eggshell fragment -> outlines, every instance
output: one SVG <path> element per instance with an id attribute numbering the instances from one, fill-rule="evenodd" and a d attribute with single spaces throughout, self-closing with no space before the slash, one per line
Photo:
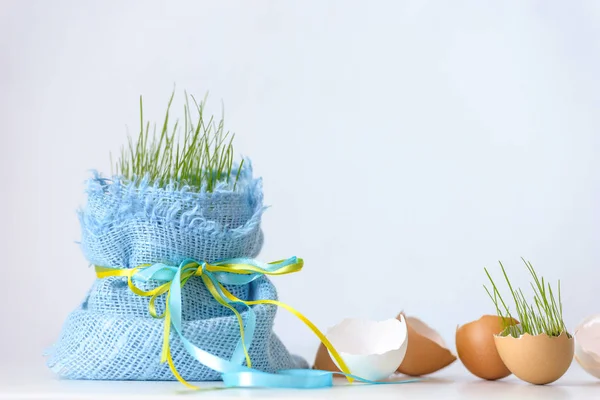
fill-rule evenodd
<path id="1" fill-rule="evenodd" d="M 449 351 L 440 335 L 434 330 L 417 318 L 413 317 L 406 317 L 407 328 L 408 332 L 408 347 L 402 364 L 398 367 L 397 372 L 412 376 L 417 376 L 429 374 L 439 370 L 449 365 L 456 360 L 456 357 Z M 402 313 L 396 318 L 400 318 L 404 315 Z"/>
<path id="2" fill-rule="evenodd" d="M 593 315 L 583 320 L 576 329 L 574 334 L 575 342 L 575 358 L 582 368 L 590 374 L 600 379 L 600 314 Z"/>
<path id="3" fill-rule="evenodd" d="M 314 364 L 313 369 L 323 370 L 327 371 L 340 372 L 340 370 L 333 361 L 328 352 L 327 348 L 320 342 L 317 352 Z"/>
<path id="4" fill-rule="evenodd" d="M 517 338 L 510 336 L 493 336 L 500 357 L 509 370 L 520 379 L 533 384 L 546 384 L 556 381 L 566 372 L 572 362 L 574 351 L 574 339 L 563 332 L 557 337 L 550 337 L 545 334 L 533 336 L 526 333 Z"/>
<path id="5" fill-rule="evenodd" d="M 495 380 L 503 378 L 511 374 L 510 370 L 505 366 L 497 351 L 494 339 L 494 335 L 501 333 L 504 329 L 504 325 L 501 317 L 493 315 L 484 315 L 478 320 L 466 324 L 458 328 L 456 332 L 456 347 L 458 356 L 467 369 L 474 375 L 483 379 L 491 380 Z M 518 324 L 518 321 L 512 319 L 510 324 Z"/>
<path id="6" fill-rule="evenodd" d="M 407 344 L 407 333 L 406 322 L 392 319 L 379 322 L 360 319 L 346 319 L 329 330 L 326 336 L 347 365 L 351 373 L 365 379 L 374 380 L 385 379 L 394 372 L 405 356 Z M 339 368 L 322 342 L 319 346 L 313 368 L 323 370 L 340 372 Z"/>
<path id="7" fill-rule="evenodd" d="M 353 318 L 344 320 L 329 330 L 326 336 L 344 361 L 352 374 L 362 378 L 375 381 L 387 378 L 394 372 L 405 356 L 407 345 L 407 327 L 404 319 L 390 319 L 382 321 L 375 321 L 364 319 Z M 339 369 L 337 362 L 329 353 L 330 357 L 335 365 Z"/>

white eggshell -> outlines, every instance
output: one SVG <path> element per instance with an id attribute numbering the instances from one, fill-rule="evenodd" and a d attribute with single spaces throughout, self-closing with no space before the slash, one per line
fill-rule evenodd
<path id="1" fill-rule="evenodd" d="M 576 329 L 574 333 L 575 341 L 575 358 L 582 368 L 595 377 L 600 378 L 600 313 L 589 317 L 582 321 Z"/>
<path id="2" fill-rule="evenodd" d="M 375 381 L 384 379 L 394 373 L 403 360 L 406 353 L 408 341 L 407 328 L 405 320 L 403 316 L 400 320 L 394 318 L 381 321 L 354 318 L 346 319 L 330 329 L 326 335 L 329 340 L 347 365 L 351 373 L 362 378 Z M 331 358 L 339 369 L 339 365 L 330 353 Z"/>

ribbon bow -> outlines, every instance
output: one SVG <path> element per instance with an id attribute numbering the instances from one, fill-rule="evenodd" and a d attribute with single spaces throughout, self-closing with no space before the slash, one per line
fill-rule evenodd
<path id="1" fill-rule="evenodd" d="M 237 298 L 222 285 L 245 285 L 264 275 L 283 275 L 301 271 L 304 261 L 300 258 L 293 257 L 265 264 L 249 258 L 233 258 L 210 263 L 187 259 L 176 266 L 161 263 L 141 265 L 132 269 L 120 269 L 95 266 L 96 276 L 100 278 L 116 276 L 127 277 L 129 287 L 132 292 L 143 297 L 150 297 L 148 308 L 151 317 L 164 319 L 164 334 L 160 363 L 167 362 L 176 379 L 190 389 L 200 389 L 190 384 L 179 374 L 172 360 L 169 343 L 171 326 L 178 335 L 185 349 L 202 364 L 221 373 L 225 386 L 232 387 L 294 387 L 311 388 L 331 386 L 334 372 L 314 370 L 286 370 L 273 374 L 267 373 L 253 369 L 248 351 L 253 339 L 256 321 L 256 317 L 251 305 L 270 304 L 285 308 L 307 325 L 326 347 L 339 366 L 344 376 L 351 382 L 355 379 L 369 383 L 392 383 L 390 382 L 374 382 L 352 375 L 344 361 L 326 337 L 314 324 L 298 311 L 286 304 L 275 300 L 260 300 L 248 301 Z M 200 278 L 216 301 L 233 312 L 239 322 L 240 338 L 230 360 L 226 360 L 211 354 L 194 345 L 183 335 L 182 324 L 182 307 L 181 288 L 193 277 Z M 164 282 L 160 286 L 148 291 L 141 290 L 133 284 L 134 280 L 146 282 L 151 281 Z M 166 293 L 165 312 L 159 315 L 156 309 L 156 299 Z M 246 306 L 247 311 L 246 324 L 234 305 Z M 244 359 L 247 366 L 242 366 Z M 410 381 L 394 382 L 403 383 Z"/>

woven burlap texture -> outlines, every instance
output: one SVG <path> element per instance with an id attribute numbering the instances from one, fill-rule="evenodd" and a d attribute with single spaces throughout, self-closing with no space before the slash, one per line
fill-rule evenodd
<path id="1" fill-rule="evenodd" d="M 116 268 L 132 268 L 141 264 L 161 262 L 176 265 L 188 258 L 209 262 L 232 257 L 256 257 L 262 248 L 263 237 L 260 225 L 263 208 L 262 180 L 253 178 L 251 166 L 248 162 L 241 172 L 235 190 L 229 183 L 222 183 L 210 193 L 173 182 L 162 187 L 144 179 L 102 178 L 97 172 L 87 183 L 88 204 L 79 212 L 82 231 L 81 247 L 90 264 Z M 116 380 L 175 380 L 168 366 L 160 363 L 164 320 L 152 318 L 148 312 L 149 298 L 136 295 L 128 288 L 126 278 L 112 277 L 96 280 L 82 304 L 68 316 L 58 341 L 49 351 L 48 366 L 61 377 L 73 379 Z M 225 359 L 230 358 L 239 339 L 238 321 L 230 311 L 215 301 L 199 278 L 191 278 L 182 290 L 184 335 L 200 348 Z M 272 331 L 276 307 L 271 305 L 253 306 L 256 316 L 256 331 L 249 352 L 254 368 L 269 372 L 292 368 L 307 368 L 306 361 L 290 354 Z M 176 334 L 171 332 L 171 350 L 174 362 L 183 378 L 193 381 L 219 380 L 220 374 L 202 365 L 185 351 Z M 265 276 L 247 285 L 226 287 L 236 296 L 244 300 L 277 299 L 275 287 Z M 135 283 L 140 289 L 149 290 L 159 284 L 158 283 Z M 164 310 L 164 296 L 157 302 L 159 314 Z M 245 308 L 238 308 L 244 317 Z"/>

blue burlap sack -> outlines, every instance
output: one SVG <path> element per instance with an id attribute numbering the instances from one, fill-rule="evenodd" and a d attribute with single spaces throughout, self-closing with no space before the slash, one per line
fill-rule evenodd
<path id="1" fill-rule="evenodd" d="M 196 191 L 176 183 L 161 187 L 144 179 L 131 182 L 118 177 L 108 180 L 96 175 L 87 182 L 88 203 L 80 213 L 82 233 L 81 248 L 92 265 L 117 268 L 133 268 L 141 264 L 162 262 L 176 265 L 188 258 L 210 262 L 225 258 L 258 256 L 264 239 L 260 227 L 263 206 L 262 181 L 252 177 L 251 167 L 247 163 L 241 172 L 234 191 L 231 184 L 222 183 L 211 193 Z M 167 364 L 160 364 L 164 320 L 152 318 L 148 311 L 149 298 L 136 295 L 128 287 L 126 277 L 111 277 L 96 280 L 82 304 L 68 316 L 58 341 L 49 351 L 48 366 L 61 377 L 73 379 L 116 380 L 175 380 Z M 184 335 L 198 347 L 224 359 L 231 358 L 239 338 L 240 332 L 237 320 L 231 311 L 217 303 L 199 278 L 191 278 L 182 290 Z M 256 331 L 249 351 L 253 368 L 272 373 L 280 369 L 307 368 L 306 361 L 290 354 L 272 331 L 276 308 L 273 304 L 252 306 L 256 314 Z M 220 374 L 202 365 L 187 353 L 176 336 L 171 332 L 171 351 L 174 363 L 184 379 L 192 381 L 219 380 Z M 244 300 L 277 299 L 275 287 L 265 276 L 246 285 L 225 287 L 234 295 Z M 139 289 L 150 290 L 160 284 L 137 282 Z M 158 314 L 164 310 L 165 299 L 163 295 L 157 303 Z"/>

